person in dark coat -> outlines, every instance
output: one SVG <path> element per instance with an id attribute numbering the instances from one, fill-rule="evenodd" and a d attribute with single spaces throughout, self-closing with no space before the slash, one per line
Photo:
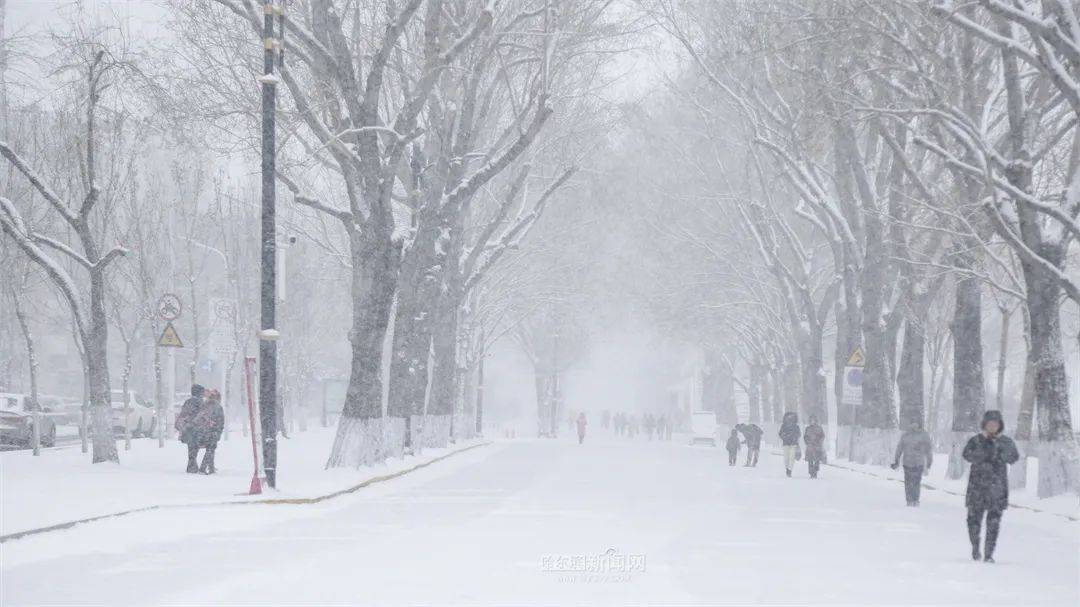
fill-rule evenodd
<path id="1" fill-rule="evenodd" d="M 971 464 L 966 495 L 967 523 L 972 549 L 972 559 L 980 560 L 979 540 L 983 517 L 986 521 L 986 535 L 982 558 L 987 562 L 994 562 L 993 555 L 1000 528 L 1001 517 L 1008 504 L 1008 489 L 1007 466 L 1019 460 L 1019 453 L 1012 439 L 1004 435 L 1004 425 L 1001 413 L 995 410 L 985 411 L 980 433 L 970 438 L 963 451 L 963 458 Z"/>
<path id="2" fill-rule="evenodd" d="M 811 478 L 817 478 L 820 467 L 820 465 L 826 461 L 826 452 L 824 444 L 826 436 L 822 427 L 815 416 L 810 416 L 809 424 L 805 429 L 803 435 L 803 440 L 805 444 L 805 455 L 808 465 L 809 473 Z"/>
<path id="3" fill-rule="evenodd" d="M 726 447 L 729 457 L 729 465 L 732 466 L 736 465 L 737 458 L 741 443 L 738 435 L 739 431 L 736 429 L 732 429 L 731 433 L 726 442 Z"/>
<path id="4" fill-rule="evenodd" d="M 786 412 L 783 417 L 781 426 L 777 434 L 781 440 L 784 454 L 784 462 L 787 476 L 791 478 L 794 462 L 802 456 L 799 452 L 799 439 L 801 434 L 798 422 L 798 415 L 794 412 Z"/>
<path id="5" fill-rule="evenodd" d="M 216 470 L 214 460 L 217 445 L 223 432 L 224 424 L 224 412 L 221 402 L 221 394 L 216 390 L 209 390 L 203 406 L 196 415 L 194 421 L 197 445 L 205 450 L 199 471 L 204 474 L 214 474 Z"/>
<path id="6" fill-rule="evenodd" d="M 194 419 L 203 406 L 204 387 L 198 384 L 193 384 L 191 388 L 191 397 L 184 402 L 180 412 L 177 416 L 174 425 L 179 436 L 179 440 L 187 446 L 188 452 L 188 462 L 186 472 L 196 474 L 199 470 L 197 459 L 199 447 L 194 428 Z"/>
<path id="7" fill-rule="evenodd" d="M 740 424 L 735 427 L 743 434 L 748 451 L 745 466 L 756 466 L 760 450 L 761 440 L 764 433 L 760 427 L 753 423 L 749 424 Z"/>
<path id="8" fill-rule="evenodd" d="M 929 469 L 933 460 L 932 440 L 929 434 L 923 430 L 920 421 L 913 421 L 908 430 L 904 431 L 898 443 L 893 463 L 890 467 L 895 470 L 901 463 L 901 457 L 904 470 L 905 493 L 908 506 L 915 507 L 919 506 L 921 486 L 921 479 Z"/>

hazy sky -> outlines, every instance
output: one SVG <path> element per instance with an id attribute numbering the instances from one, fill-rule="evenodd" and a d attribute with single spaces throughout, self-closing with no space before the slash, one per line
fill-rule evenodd
<path id="1" fill-rule="evenodd" d="M 165 30 L 159 26 L 167 13 L 156 0 L 83 0 L 79 3 L 72 0 L 7 0 L 7 23 L 8 35 L 30 36 L 51 24 L 61 24 L 79 13 L 79 4 L 85 16 L 89 18 L 100 17 L 119 17 L 127 22 L 132 29 L 132 33 L 139 35 L 159 35 Z"/>

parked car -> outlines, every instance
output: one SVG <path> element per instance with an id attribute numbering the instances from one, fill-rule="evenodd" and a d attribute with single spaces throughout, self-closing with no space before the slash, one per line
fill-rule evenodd
<path id="1" fill-rule="evenodd" d="M 0 393 L 0 444 L 27 447 L 32 446 L 35 419 L 34 411 L 38 412 L 37 417 L 40 423 L 39 438 L 41 446 L 50 447 L 55 445 L 56 437 L 56 422 L 50 414 L 53 410 L 47 406 L 51 404 L 49 399 L 39 397 L 40 404 L 36 404 L 28 395 L 12 393 Z"/>
<path id="2" fill-rule="evenodd" d="M 129 390 L 125 398 L 123 390 L 111 390 L 111 418 L 114 432 L 121 435 L 130 430 L 132 437 L 148 437 L 153 435 L 156 429 L 157 418 L 153 404 L 145 400 L 137 393 Z"/>

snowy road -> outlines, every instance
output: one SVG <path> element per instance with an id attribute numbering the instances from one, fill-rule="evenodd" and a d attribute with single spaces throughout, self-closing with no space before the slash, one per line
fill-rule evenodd
<path id="1" fill-rule="evenodd" d="M 245 506 L 152 512 L 3 544 L 0 601 L 3 606 L 46 604 L 365 605 L 413 603 L 525 604 L 582 603 L 910 605 L 1076 605 L 1080 599 L 1080 525 L 1047 515 L 1010 509 L 1005 515 L 996 566 L 970 562 L 960 497 L 924 492 L 922 509 L 905 508 L 900 484 L 827 467 L 818 481 L 807 480 L 803 464 L 796 479 L 785 479 L 778 457 L 764 454 L 759 468 L 727 467 L 722 451 L 676 444 L 596 440 L 581 446 L 562 441 L 518 441 L 476 449 L 377 487 L 316 506 Z M 555 563 L 577 563 L 610 550 L 644 564 L 644 571 L 593 576 L 545 570 Z"/>

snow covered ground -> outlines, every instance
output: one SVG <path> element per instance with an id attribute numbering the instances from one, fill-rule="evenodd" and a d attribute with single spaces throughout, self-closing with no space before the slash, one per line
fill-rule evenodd
<path id="1" fill-rule="evenodd" d="M 279 491 L 268 491 L 260 496 L 246 496 L 253 470 L 251 439 L 238 432 L 232 433 L 230 440 L 219 443 L 216 458 L 219 473 L 209 476 L 185 473 L 186 447 L 175 440 L 168 440 L 162 449 L 155 439 L 133 440 L 131 451 L 125 451 L 119 442 L 121 465 L 104 464 L 92 465 L 77 445 L 42 450 L 42 456 L 33 457 L 28 450 L 0 453 L 0 536 L 92 517 L 148 507 L 247 501 L 270 498 L 310 498 L 352 487 L 373 477 L 391 474 L 444 455 L 453 449 L 429 449 L 418 455 L 388 462 L 384 465 L 359 469 L 324 470 L 335 428 L 316 428 L 279 439 Z"/>
<path id="2" fill-rule="evenodd" d="M 598 438 L 579 446 L 568 441 L 518 440 L 477 448 L 362 491 L 314 505 L 234 505 L 145 512 L 0 544 L 0 605 L 71 604 L 300 605 L 357 604 L 618 604 L 1035 605 L 1076 605 L 1080 599 L 1080 525 L 1057 516 L 1013 509 L 1005 514 L 996 565 L 970 562 L 961 497 L 937 491 L 924 492 L 921 509 L 905 508 L 899 483 L 829 466 L 818 480 L 807 479 L 803 463 L 795 479 L 785 478 L 778 457 L 765 453 L 758 468 L 728 467 L 721 449 Z M 39 503 L 78 497 L 66 492 L 57 497 L 42 493 Z"/>

